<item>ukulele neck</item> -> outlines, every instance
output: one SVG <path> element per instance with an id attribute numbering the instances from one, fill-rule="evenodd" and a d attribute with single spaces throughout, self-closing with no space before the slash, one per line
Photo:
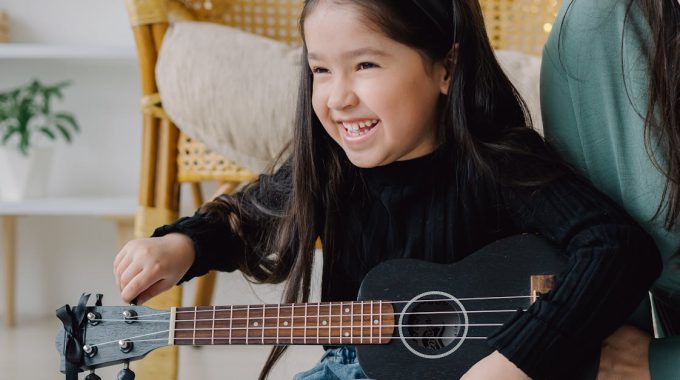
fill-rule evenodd
<path id="1" fill-rule="evenodd" d="M 333 345 L 386 344 L 390 341 L 394 327 L 394 310 L 392 304 L 386 301 L 356 301 L 354 302 L 336 302 L 297 304 L 253 305 L 229 306 L 191 307 L 173 308 L 170 328 L 169 343 L 175 345 L 303 345 L 316 344 Z"/>

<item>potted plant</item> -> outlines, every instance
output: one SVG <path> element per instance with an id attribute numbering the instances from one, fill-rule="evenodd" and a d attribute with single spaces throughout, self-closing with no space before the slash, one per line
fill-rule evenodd
<path id="1" fill-rule="evenodd" d="M 17 200 L 32 196 L 39 196 L 44 192 L 50 161 L 52 148 L 50 142 L 61 140 L 71 143 L 73 137 L 80 129 L 75 117 L 69 112 L 55 112 L 52 107 L 52 100 L 63 97 L 62 90 L 71 82 L 63 82 L 52 85 L 45 85 L 38 80 L 34 80 L 26 85 L 0 93 L 0 198 L 7 200 Z"/>

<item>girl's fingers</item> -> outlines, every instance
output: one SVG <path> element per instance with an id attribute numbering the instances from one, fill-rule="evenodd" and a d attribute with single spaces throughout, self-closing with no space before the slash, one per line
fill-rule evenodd
<path id="1" fill-rule="evenodd" d="M 139 265 L 130 265 L 122 275 L 121 275 L 120 279 L 121 289 L 122 287 L 121 296 L 122 296 L 125 289 L 129 287 L 130 283 L 137 279 L 144 271 L 144 267 Z M 135 296 L 146 288 L 154 282 L 146 284 L 148 285 L 141 289 L 140 288 L 138 293 L 133 295 Z"/>
<path id="2" fill-rule="evenodd" d="M 121 295 L 122 300 L 127 303 L 137 297 L 148 289 L 159 280 L 157 272 L 146 270 L 142 270 L 136 273 L 124 286 Z"/>
<path id="3" fill-rule="evenodd" d="M 129 271 L 132 266 L 139 267 L 138 272 L 142 267 L 139 262 L 134 260 L 133 254 L 129 254 L 122 260 L 116 269 L 116 280 L 118 283 L 118 291 L 121 291 L 130 280 L 129 276 L 124 278 L 124 274 Z"/>
<path id="4" fill-rule="evenodd" d="M 163 279 L 158 281 L 141 293 L 138 297 L 138 301 L 140 305 L 152 298 L 168 289 L 174 285 L 166 279 Z"/>
<path id="5" fill-rule="evenodd" d="M 116 268 L 119 264 L 122 259 L 126 256 L 127 250 L 127 243 L 119 252 L 116 256 L 113 263 L 113 267 Z"/>
<path id="6" fill-rule="evenodd" d="M 114 269 L 114 273 L 119 292 L 122 290 L 127 282 L 123 280 L 123 274 L 128 271 L 133 261 L 132 254 L 127 254 L 119 263 L 117 267 Z"/>

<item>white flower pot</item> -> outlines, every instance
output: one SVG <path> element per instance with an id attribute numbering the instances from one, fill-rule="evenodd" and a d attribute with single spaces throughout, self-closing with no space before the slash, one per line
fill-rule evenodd
<path id="1" fill-rule="evenodd" d="M 4 147 L 0 147 L 0 199 L 8 201 L 16 201 L 29 198 L 39 198 L 45 196 L 53 151 L 53 147 L 32 147 L 29 152 L 28 156 L 22 155 L 18 150 Z"/>

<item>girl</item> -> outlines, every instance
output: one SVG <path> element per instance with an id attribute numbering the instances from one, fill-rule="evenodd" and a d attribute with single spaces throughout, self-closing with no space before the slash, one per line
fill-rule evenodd
<path id="1" fill-rule="evenodd" d="M 593 181 L 594 185 L 626 209 L 655 240 L 664 261 L 664 270 L 653 290 L 657 310 L 666 338 L 652 341 L 648 333 L 629 327 L 618 330 L 603 352 L 603 363 L 615 363 L 606 366 L 612 378 L 649 378 L 660 379 L 680 378 L 680 364 L 676 361 L 680 351 L 680 337 L 669 337 L 680 334 L 680 256 L 672 257 L 680 248 L 680 73 L 680 0 L 611 0 L 591 1 L 574 0 L 565 3 L 544 51 L 541 85 L 542 105 L 546 137 L 568 161 Z"/>
<path id="2" fill-rule="evenodd" d="M 141 302 L 178 283 L 215 269 L 229 271 L 238 269 L 255 281 L 276 283 L 286 281 L 285 302 L 305 302 L 309 296 L 316 237 L 323 242 L 322 300 L 326 301 L 354 300 L 364 274 L 385 259 L 409 257 L 441 263 L 452 263 L 497 239 L 522 232 L 539 233 L 564 248 L 571 260 L 553 292 L 526 311 L 520 311 L 487 341 L 496 351 L 472 367 L 465 376 L 470 379 L 558 378 L 589 352 L 599 350 L 600 342 L 632 311 L 658 273 L 660 261 L 652 240 L 617 206 L 564 166 L 533 130 L 523 102 L 498 65 L 485 32 L 478 0 L 307 0 L 299 23 L 304 41 L 304 58 L 291 156 L 272 175 L 266 175 L 234 196 L 221 196 L 189 217 L 158 229 L 153 238 L 132 241 L 116 257 L 113 270 L 124 301 L 138 297 Z M 298 379 L 364 378 L 351 346 L 329 350 L 318 367 L 300 375 Z M 274 348 L 260 378 L 264 378 L 286 347 Z"/>

